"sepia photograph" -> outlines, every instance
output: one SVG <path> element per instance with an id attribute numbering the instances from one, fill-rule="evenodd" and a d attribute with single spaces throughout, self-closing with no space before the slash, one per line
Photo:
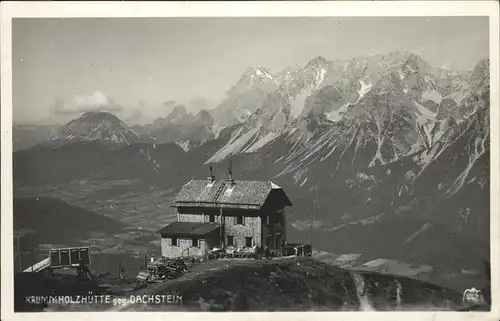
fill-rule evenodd
<path id="1" fill-rule="evenodd" d="M 490 99 L 499 89 L 490 90 L 491 55 L 489 15 L 389 16 L 334 16 L 225 16 L 119 17 L 13 17 L 11 21 L 11 128 L 11 196 L 6 199 L 2 180 L 2 203 L 11 201 L 12 221 L 8 237 L 13 247 L 6 247 L 2 235 L 2 251 L 10 252 L 13 312 L 268 312 L 344 311 L 492 312 L 493 264 L 492 216 L 499 213 L 490 204 L 492 173 L 490 142 L 499 131 L 492 129 Z M 6 142 L 2 135 L 2 156 Z"/>

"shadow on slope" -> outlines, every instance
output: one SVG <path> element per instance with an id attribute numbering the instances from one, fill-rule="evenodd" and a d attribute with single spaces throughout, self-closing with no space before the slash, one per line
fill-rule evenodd
<path id="1" fill-rule="evenodd" d="M 21 238 L 19 242 L 22 252 L 22 256 L 23 268 L 27 268 L 30 261 L 36 262 L 37 259 L 43 259 L 36 257 L 30 258 L 30 248 L 36 252 L 36 250 L 40 244 L 60 244 L 68 246 L 78 246 L 81 240 L 87 238 L 90 232 L 96 232 L 113 233 L 121 231 L 124 226 L 119 222 L 92 212 L 56 199 L 46 198 L 14 198 L 13 215 L 14 233 Z M 15 260 L 15 267 L 16 271 L 19 269 L 18 260 Z M 17 244 L 15 241 L 15 254 L 18 254 Z M 45 258 L 46 254 L 40 254 Z"/>

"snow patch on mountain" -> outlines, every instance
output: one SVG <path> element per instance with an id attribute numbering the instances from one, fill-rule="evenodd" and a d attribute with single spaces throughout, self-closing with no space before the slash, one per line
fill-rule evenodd
<path id="1" fill-rule="evenodd" d="M 259 132 L 259 128 L 253 128 L 245 131 L 245 127 L 241 127 L 237 130 L 231 136 L 231 137 L 224 147 L 223 147 L 205 162 L 205 164 L 220 162 L 230 155 L 237 153 L 244 152 L 243 147 L 249 143 L 252 138 Z"/>
<path id="2" fill-rule="evenodd" d="M 327 71 L 324 67 L 322 67 L 317 71 L 316 76 L 316 80 L 315 78 L 316 84 L 316 88 L 318 89 L 320 87 L 324 80 L 326 75 Z"/>
<path id="3" fill-rule="evenodd" d="M 271 132 L 259 139 L 252 144 L 247 148 L 243 151 L 246 153 L 256 152 L 280 136 L 280 133 L 276 132 Z"/>
<path id="4" fill-rule="evenodd" d="M 214 123 L 211 129 L 214 135 L 214 139 L 217 139 L 219 136 L 221 132 L 227 126 L 223 126 L 218 123 Z"/>
<path id="5" fill-rule="evenodd" d="M 259 64 L 256 69 L 255 74 L 260 77 L 265 77 L 271 80 L 274 78 L 264 69 L 263 70 Z"/>
<path id="6" fill-rule="evenodd" d="M 331 112 L 325 113 L 326 118 L 330 121 L 335 122 L 337 122 L 341 120 L 342 119 L 341 114 L 338 110 L 332 110 Z"/>
<path id="7" fill-rule="evenodd" d="M 414 101 L 413 102 L 415 105 L 417 110 L 415 112 L 416 117 L 416 121 L 420 124 L 424 124 L 431 120 L 431 121 L 435 120 L 437 113 L 435 113 L 426 108 L 420 104 Z"/>
<path id="8" fill-rule="evenodd" d="M 432 90 L 428 91 L 424 91 L 422 94 L 421 101 L 425 102 L 426 101 L 432 101 L 438 104 L 440 104 L 443 98 L 439 92 L 435 90 Z"/>
<path id="9" fill-rule="evenodd" d="M 325 113 L 326 119 L 333 122 L 337 122 L 343 119 L 344 118 L 343 115 L 347 112 L 348 104 L 344 104 L 344 105 L 339 108 L 340 109 L 330 111 L 330 112 Z"/>
<path id="10" fill-rule="evenodd" d="M 448 195 L 453 195 L 459 191 L 464 185 L 472 169 L 478 160 L 489 150 L 490 136 L 489 120 L 484 124 L 479 124 L 483 126 L 480 132 L 476 130 L 477 135 L 471 139 L 473 142 L 470 141 L 467 151 L 468 162 L 466 167 L 455 180 L 452 185 L 447 192 Z M 469 125 L 468 130 L 472 125 L 472 121 Z"/>
<path id="11" fill-rule="evenodd" d="M 432 161 L 436 159 L 444 152 L 446 148 L 446 144 L 434 144 L 428 149 L 423 150 L 422 152 L 416 155 L 412 158 L 415 163 L 420 166 L 421 166 L 421 170 L 417 176 L 418 176 L 424 171 L 426 167 L 430 165 Z"/>
<path id="12" fill-rule="evenodd" d="M 366 83 L 362 80 L 358 80 L 359 84 L 360 82 L 361 87 L 358 91 L 359 96 L 358 101 L 362 98 L 363 98 L 365 94 L 369 92 L 372 87 L 372 84 L 368 82 L 369 83 Z"/>
<path id="13" fill-rule="evenodd" d="M 290 101 L 291 108 L 290 111 L 290 115 L 292 119 L 295 119 L 301 115 L 303 110 L 305 106 L 305 102 L 308 97 L 312 95 L 313 89 L 312 87 L 308 87 L 292 99 Z"/>
<path id="14" fill-rule="evenodd" d="M 181 142 L 176 142 L 176 144 L 180 147 L 186 152 L 190 150 L 190 141 L 179 141 Z"/>

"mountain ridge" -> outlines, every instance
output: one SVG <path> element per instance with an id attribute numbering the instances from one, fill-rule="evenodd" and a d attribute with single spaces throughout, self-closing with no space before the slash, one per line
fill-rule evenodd
<path id="1" fill-rule="evenodd" d="M 113 114 L 109 112 L 98 111 L 84 112 L 81 116 L 69 122 L 60 128 L 55 136 L 50 139 L 50 143 L 69 143 L 81 141 L 96 141 L 96 140 L 108 142 L 112 144 L 123 145 L 129 145 L 137 143 L 154 141 L 150 137 L 139 134 Z"/>

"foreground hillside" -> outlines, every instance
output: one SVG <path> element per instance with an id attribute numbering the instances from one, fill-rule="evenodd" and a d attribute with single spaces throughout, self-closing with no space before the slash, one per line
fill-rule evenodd
<path id="1" fill-rule="evenodd" d="M 222 269 L 215 269 L 199 275 L 153 290 L 157 294 L 176 293 L 182 296 L 184 307 L 190 310 L 233 311 L 254 311 L 355 310 L 384 310 L 407 309 L 418 309 L 424 306 L 431 309 L 453 309 L 460 305 L 461 296 L 453 291 L 412 280 L 398 277 L 355 273 L 319 262 L 314 259 L 297 257 L 267 261 L 253 261 L 249 263 L 225 265 Z M 161 310 L 162 306 L 149 306 L 145 310 Z"/>
<path id="2" fill-rule="evenodd" d="M 122 293 L 121 297 L 149 295 L 177 295 L 182 297 L 182 303 L 151 304 L 95 305 L 49 306 L 45 311 L 64 310 L 80 311 L 90 309 L 120 311 L 171 311 L 175 310 L 208 311 L 306 311 L 317 310 L 321 311 L 398 310 L 454 310 L 462 307 L 461 294 L 447 289 L 402 277 L 369 273 L 358 273 L 322 263 L 311 258 L 296 257 L 279 259 L 269 261 L 265 260 L 226 260 L 214 261 L 197 265 L 189 272 L 178 279 L 159 284 L 151 285 L 144 289 Z M 65 293 L 60 282 L 56 293 Z"/>

